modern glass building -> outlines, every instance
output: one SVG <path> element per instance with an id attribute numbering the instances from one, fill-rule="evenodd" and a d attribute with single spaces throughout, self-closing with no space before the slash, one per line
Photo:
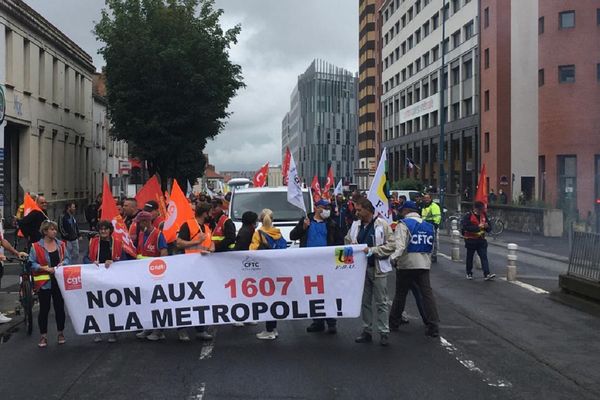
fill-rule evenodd
<path id="1" fill-rule="evenodd" d="M 343 177 L 345 182 L 352 182 L 357 157 L 358 93 L 358 77 L 353 73 L 320 60 L 314 60 L 305 72 L 298 77 L 298 82 L 291 95 L 290 110 L 282 120 L 282 156 L 288 145 L 302 177 L 308 185 L 315 175 L 319 177 L 320 183 L 324 184 L 329 166 L 333 166 L 333 171 L 336 181 Z"/>

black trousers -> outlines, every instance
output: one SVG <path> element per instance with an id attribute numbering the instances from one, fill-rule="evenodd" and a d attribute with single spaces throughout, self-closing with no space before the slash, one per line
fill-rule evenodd
<path id="1" fill-rule="evenodd" d="M 404 309 L 399 307 L 398 294 L 402 290 L 400 289 L 402 277 L 400 273 L 396 269 L 395 293 L 390 313 L 389 322 L 391 326 L 397 327 L 401 324 L 402 316 Z M 427 317 L 423 303 L 423 298 L 419 286 L 418 287 L 414 280 L 409 282 L 409 289 L 413 294 L 419 313 L 424 324 L 427 325 Z"/>
<path id="2" fill-rule="evenodd" d="M 61 293 L 55 278 L 52 275 L 51 280 L 51 289 L 42 289 L 38 291 L 38 296 L 40 307 L 38 318 L 38 323 L 41 335 L 47 334 L 48 329 L 48 318 L 52 301 L 54 307 L 55 317 L 58 331 L 64 331 L 66 317 L 64 309 L 64 301 Z"/>
<path id="3" fill-rule="evenodd" d="M 313 323 L 320 326 L 325 326 L 325 321 L 329 327 L 335 327 L 337 324 L 337 320 L 334 318 L 321 318 L 319 319 L 313 319 Z"/>
<path id="4" fill-rule="evenodd" d="M 266 328 L 267 332 L 272 332 L 273 330 L 277 328 L 277 321 L 266 321 Z"/>
<path id="5" fill-rule="evenodd" d="M 422 300 L 427 326 L 436 328 L 439 322 L 439 317 L 436 304 L 430 284 L 429 270 L 423 269 L 401 270 L 396 270 L 397 278 L 397 291 L 395 294 L 391 315 L 397 316 L 398 310 L 404 310 L 407 295 L 412 282 L 418 287 L 422 296 Z"/>

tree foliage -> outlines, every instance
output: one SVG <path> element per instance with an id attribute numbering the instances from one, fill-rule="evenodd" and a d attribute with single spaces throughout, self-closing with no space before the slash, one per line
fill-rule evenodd
<path id="1" fill-rule="evenodd" d="M 94 29 L 98 39 L 105 45 L 98 52 L 103 55 L 106 62 L 107 96 L 114 137 L 127 140 L 134 156 L 147 160 L 152 173 L 157 172 L 162 176 L 194 179 L 202 175 L 204 164 L 202 153 L 207 141 L 220 133 L 229 114 L 226 110 L 236 92 L 244 86 L 240 67 L 229 60 L 229 48 L 236 43 L 241 30 L 240 26 L 224 31 L 218 22 L 223 11 L 214 8 L 214 0 L 106 0 L 106 7 Z"/>

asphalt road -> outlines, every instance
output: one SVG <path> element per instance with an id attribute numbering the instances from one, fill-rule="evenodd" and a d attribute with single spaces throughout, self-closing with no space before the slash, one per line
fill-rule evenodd
<path id="1" fill-rule="evenodd" d="M 280 335 L 276 341 L 259 342 L 254 336 L 263 326 L 234 327 L 225 325 L 214 329 L 215 341 L 209 344 L 199 342 L 179 343 L 174 332 L 168 332 L 167 341 L 156 343 L 137 340 L 132 334 L 121 335 L 118 344 L 93 343 L 91 337 L 79 336 L 67 329 L 67 344 L 59 347 L 55 341 L 55 327 L 50 323 L 50 346 L 42 351 L 36 347 L 38 335 L 29 337 L 21 330 L 14 333 L 6 343 L 0 345 L 0 394 L 4 399 L 321 399 L 600 399 L 600 318 L 552 301 L 548 294 L 538 294 L 506 281 L 484 282 L 479 274 L 474 281 L 464 280 L 464 266 L 441 257 L 432 272 L 432 281 L 442 320 L 440 339 L 426 338 L 412 299 L 407 300 L 411 323 L 392 335 L 390 347 L 384 348 L 377 344 L 354 344 L 354 338 L 360 331 L 359 320 L 340 320 L 338 335 L 306 334 L 307 321 L 282 322 L 278 328 Z M 551 290 L 556 286 L 557 271 L 566 267 L 538 257 L 522 256 L 518 269 L 523 281 Z M 506 264 L 504 250 L 490 247 L 491 268 L 501 276 Z M 449 254 L 448 244 L 442 244 L 442 252 Z"/>

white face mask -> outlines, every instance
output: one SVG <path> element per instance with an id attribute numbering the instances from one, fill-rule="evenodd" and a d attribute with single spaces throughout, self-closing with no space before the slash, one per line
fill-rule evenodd
<path id="1" fill-rule="evenodd" d="M 324 219 L 326 219 L 330 217 L 331 213 L 331 211 L 329 210 L 323 210 L 321 213 L 321 217 Z"/>

